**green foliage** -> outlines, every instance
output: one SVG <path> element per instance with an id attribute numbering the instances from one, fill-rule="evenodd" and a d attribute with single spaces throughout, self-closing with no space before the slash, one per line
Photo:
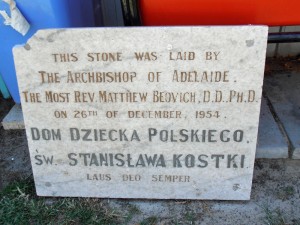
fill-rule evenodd
<path id="1" fill-rule="evenodd" d="M 127 215 L 126 213 L 124 224 L 130 224 L 128 223 L 132 220 L 133 216 L 141 213 L 140 209 L 135 205 L 133 205 L 129 204 L 127 207 Z"/>
<path id="2" fill-rule="evenodd" d="M 195 224 L 196 220 L 197 220 L 196 215 L 196 213 L 192 211 L 191 212 L 190 210 L 186 212 L 184 216 L 185 220 L 190 224 Z"/>
<path id="3" fill-rule="evenodd" d="M 0 224 L 14 225 L 23 224 L 21 225 L 32 224 L 107 224 L 119 224 L 121 216 L 113 210 L 105 206 L 100 199 L 66 198 L 51 198 L 37 197 L 34 192 L 34 185 L 32 179 L 27 179 L 27 180 L 15 183 L 5 188 L 0 194 Z"/>
<path id="4" fill-rule="evenodd" d="M 293 197 L 295 193 L 294 187 L 292 186 L 288 186 L 286 187 L 280 188 L 277 193 L 277 197 L 282 200 L 287 200 Z"/>
<path id="5" fill-rule="evenodd" d="M 149 217 L 143 220 L 140 224 L 141 225 L 153 225 L 157 224 L 158 220 L 158 218 L 154 216 L 150 216 L 152 217 Z"/>
<path id="6" fill-rule="evenodd" d="M 287 222 L 286 224 L 285 219 L 282 212 L 278 209 L 274 210 L 271 210 L 267 207 L 264 208 L 265 214 L 265 216 L 264 221 L 266 225 L 287 225 Z"/>

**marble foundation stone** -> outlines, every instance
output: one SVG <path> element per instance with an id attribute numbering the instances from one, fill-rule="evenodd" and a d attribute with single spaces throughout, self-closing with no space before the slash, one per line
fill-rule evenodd
<path id="1" fill-rule="evenodd" d="M 23 112 L 37 194 L 41 196 L 68 196 L 114 198 L 191 199 L 245 200 L 250 198 L 258 128 L 268 28 L 264 26 L 219 26 L 214 27 L 163 27 L 60 29 L 40 30 L 25 45 L 14 48 L 14 54 Z"/>

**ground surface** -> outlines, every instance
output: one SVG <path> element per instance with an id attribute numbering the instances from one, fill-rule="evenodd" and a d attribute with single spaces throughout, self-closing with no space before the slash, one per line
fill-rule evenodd
<path id="1" fill-rule="evenodd" d="M 163 200 L 128 200 L 106 199 L 98 200 L 97 204 L 107 207 L 119 216 L 126 215 L 126 219 L 119 219 L 118 222 L 126 224 L 225 224 L 291 224 L 300 225 L 300 160 L 295 160 L 287 159 L 285 160 L 256 160 L 255 165 L 251 199 L 250 201 L 177 201 L 171 200 L 167 201 Z M 6 186 L 16 180 L 22 180 L 31 175 L 31 168 L 25 132 L 24 130 L 6 131 L 1 126 L 0 131 L 0 191 Z M 292 59 L 278 59 L 269 60 L 266 69 L 266 75 L 270 77 L 273 71 L 278 73 L 292 69 L 300 71 L 299 61 L 296 57 Z M 5 100 L 0 97 L 0 121 L 14 104 L 11 100 Z M 43 198 L 47 203 L 52 204 L 59 199 L 47 198 Z"/>

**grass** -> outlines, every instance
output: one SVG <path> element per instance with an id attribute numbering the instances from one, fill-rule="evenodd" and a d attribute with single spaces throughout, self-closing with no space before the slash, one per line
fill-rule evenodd
<path id="1" fill-rule="evenodd" d="M 264 224 L 267 225 L 300 225 L 300 219 L 295 219 L 289 222 L 287 222 L 289 215 L 285 212 L 278 208 L 273 210 L 267 205 L 266 205 L 261 208 L 264 210 L 265 215 L 263 219 Z"/>
<path id="2" fill-rule="evenodd" d="M 40 197 L 36 196 L 33 180 L 34 179 L 30 178 L 25 180 L 13 183 L 0 192 L 0 224 L 11 225 L 19 225 L 36 224 L 40 225 L 47 224 L 75 224 L 73 225 L 86 224 L 92 225 L 95 224 L 108 225 L 119 224 L 130 224 L 135 216 L 142 213 L 136 205 L 127 203 L 122 208 L 122 212 L 117 211 L 113 208 L 109 207 L 106 200 L 91 198 L 56 198 Z M 268 225 L 300 225 L 300 218 L 291 220 L 292 217 L 280 209 L 273 209 L 267 204 L 261 207 L 264 212 L 263 224 Z M 198 219 L 198 215 L 192 210 L 187 210 L 181 214 L 182 218 L 171 218 L 170 224 L 195 224 Z M 287 186 L 280 189 L 280 199 L 289 199 L 295 195 L 295 191 L 293 187 Z M 151 216 L 138 223 L 140 225 L 153 225 L 158 224 L 161 219 L 155 216 Z"/>
<path id="3" fill-rule="evenodd" d="M 287 225 L 286 220 L 284 216 L 282 211 L 278 209 L 274 210 L 270 210 L 268 207 L 264 208 L 265 214 L 265 216 L 264 221 L 266 225 Z"/>
<path id="4" fill-rule="evenodd" d="M 140 209 L 136 206 L 134 205 L 128 204 L 127 209 L 127 214 L 126 214 L 124 223 L 127 224 L 133 219 L 133 216 L 141 213 Z"/>
<path id="5" fill-rule="evenodd" d="M 286 187 L 280 188 L 277 193 L 277 197 L 282 200 L 287 200 L 293 197 L 295 193 L 294 187 L 292 186 L 288 186 Z"/>
<path id="6" fill-rule="evenodd" d="M 83 198 L 54 198 L 36 197 L 34 186 L 32 179 L 28 179 L 23 181 L 14 183 L 5 188 L 0 194 L 0 224 L 18 224 L 24 225 L 29 224 L 104 224 L 121 224 L 126 222 L 127 217 L 106 206 L 101 199 Z M 137 210 L 135 209 L 129 214 L 131 215 Z"/>
<path id="7" fill-rule="evenodd" d="M 197 220 L 196 215 L 196 213 L 192 211 L 188 211 L 184 216 L 185 220 L 189 223 L 187 224 L 195 224 L 196 220 Z"/>
<path id="8" fill-rule="evenodd" d="M 153 225 L 157 224 L 158 220 L 158 218 L 154 216 L 150 216 L 152 217 L 149 217 L 143 220 L 140 224 L 141 225 Z"/>

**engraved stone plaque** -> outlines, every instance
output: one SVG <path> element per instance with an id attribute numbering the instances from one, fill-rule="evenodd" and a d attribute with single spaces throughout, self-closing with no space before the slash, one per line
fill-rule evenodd
<path id="1" fill-rule="evenodd" d="M 264 26 L 224 26 L 222 27 L 150 27 L 128 28 L 64 29 L 39 30 L 25 45 L 14 48 L 14 54 L 23 112 L 37 194 L 41 196 L 68 196 L 124 198 L 245 200 L 250 198 L 254 160 L 255 155 L 268 29 Z"/>

